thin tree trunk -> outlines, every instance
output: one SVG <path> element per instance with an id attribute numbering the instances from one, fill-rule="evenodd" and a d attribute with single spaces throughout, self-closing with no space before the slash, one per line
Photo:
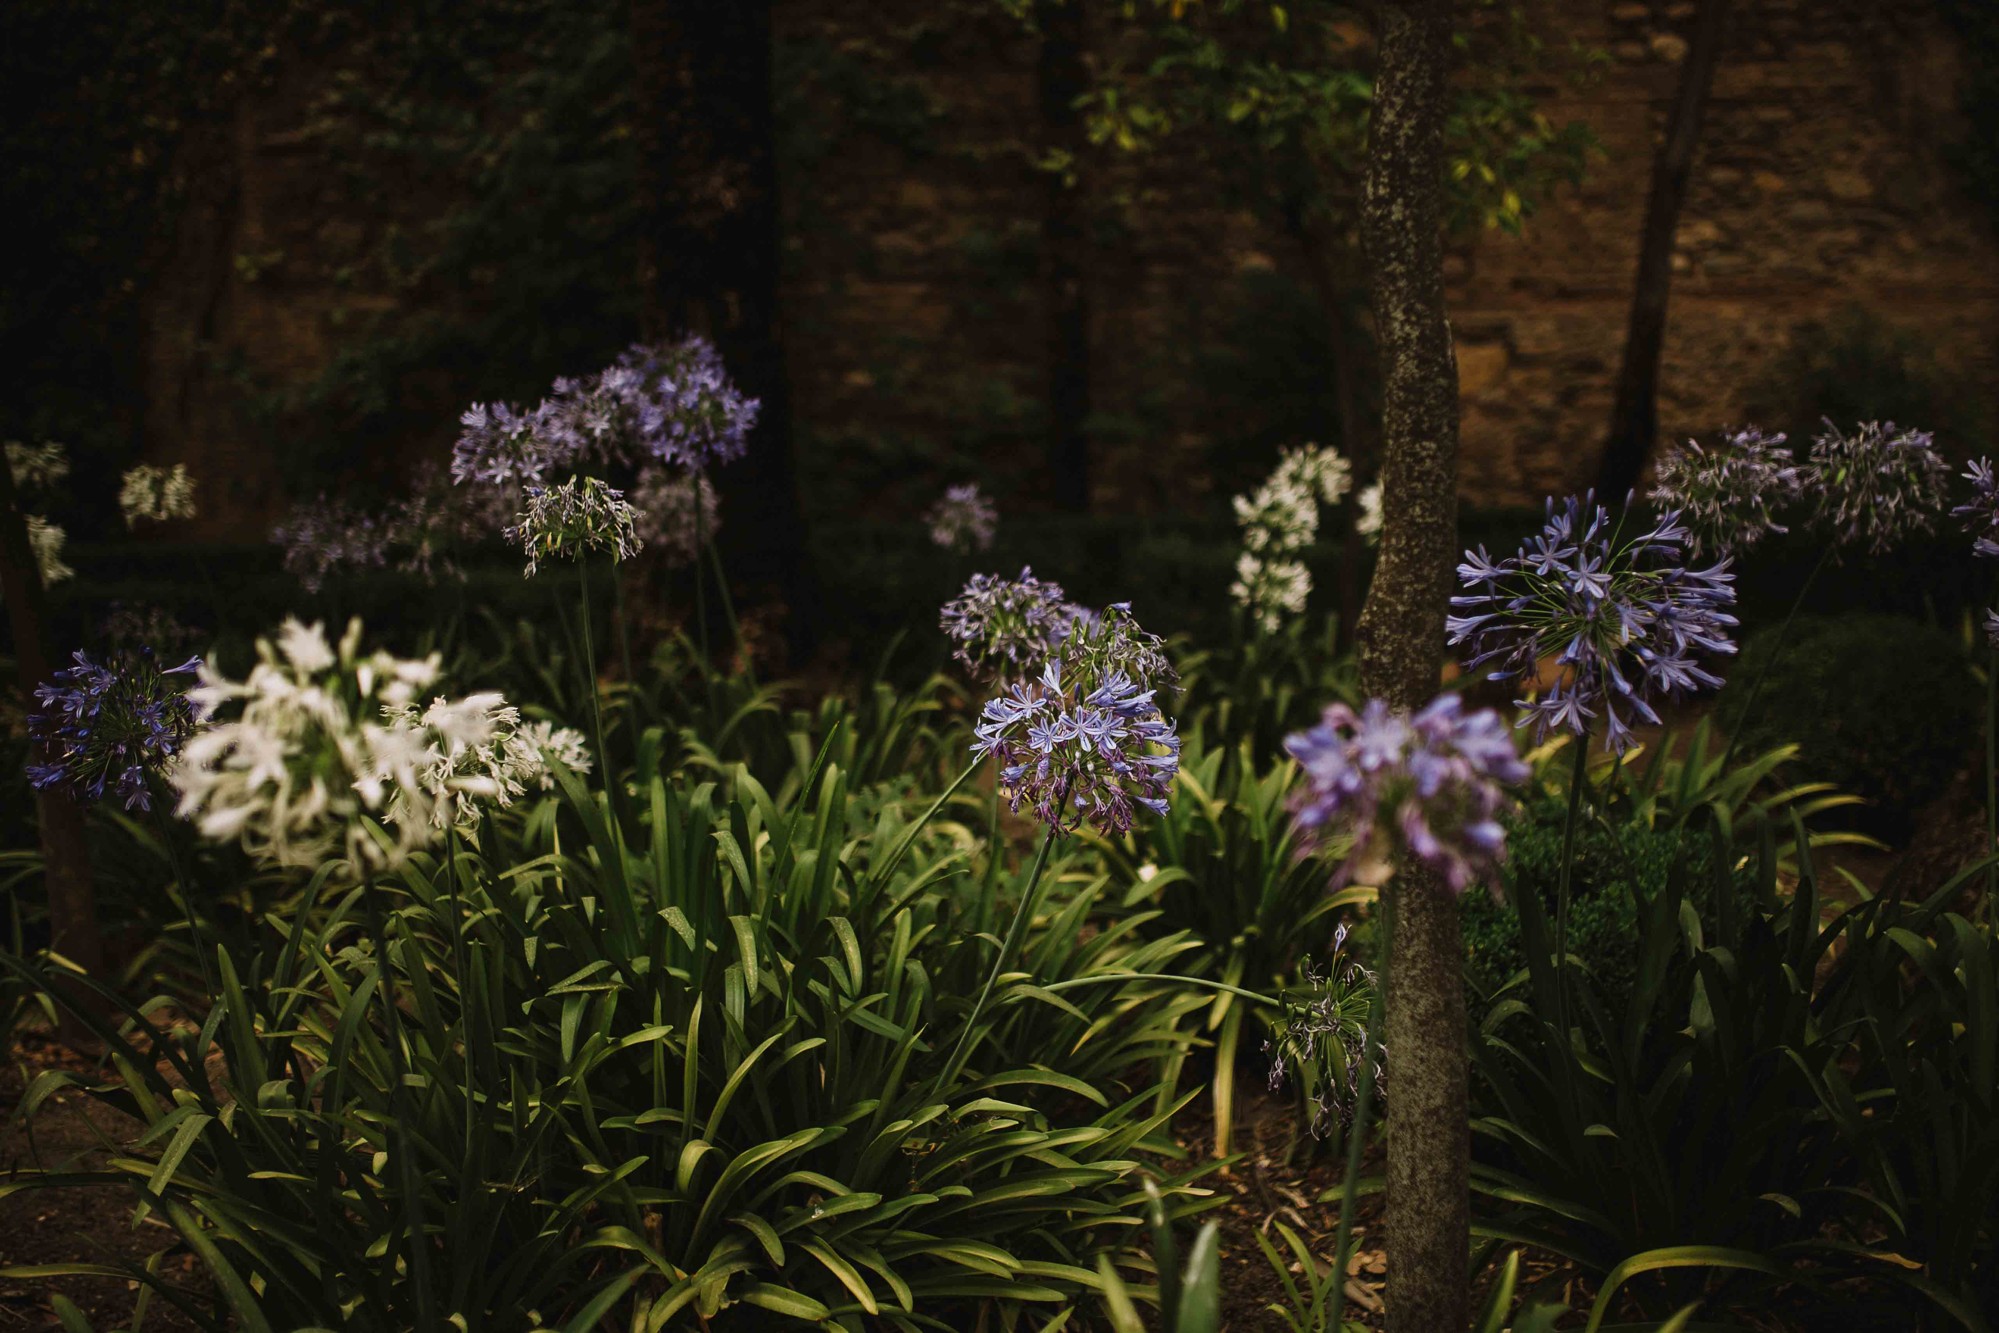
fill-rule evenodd
<path id="1" fill-rule="evenodd" d="M 1636 486 L 1655 445 L 1658 429 L 1658 383 L 1670 288 L 1673 245 L 1699 141 L 1700 130 L 1722 48 L 1731 0 L 1701 0 L 1693 37 L 1684 65 L 1665 143 L 1656 157 L 1641 242 L 1635 291 L 1608 436 L 1597 474 L 1597 493 L 1615 503 Z"/>
<path id="2" fill-rule="evenodd" d="M 1090 464 L 1087 428 L 1091 407 L 1089 309 L 1087 285 L 1088 243 L 1083 201 L 1074 173 L 1085 146 L 1083 118 L 1076 101 L 1086 92 L 1084 0 L 1036 0 L 1034 14 L 1041 37 L 1037 66 L 1038 101 L 1046 149 L 1065 157 L 1066 168 L 1044 171 L 1043 267 L 1047 326 L 1047 453 L 1052 498 L 1058 509 L 1087 513 L 1090 502 Z"/>
<path id="3" fill-rule="evenodd" d="M 1403 0 L 1382 6 L 1377 80 L 1361 218 L 1383 374 L 1384 523 L 1379 560 L 1357 634 L 1362 689 L 1400 709 L 1419 708 L 1437 692 L 1444 644 L 1444 622 L 1456 544 L 1457 377 L 1442 278 L 1442 139 L 1453 31 L 1451 0 Z M 1419 866 L 1403 865 L 1392 883 L 1396 895 L 1384 1023 L 1392 1089 L 1387 1116 L 1386 1225 L 1391 1252 L 1387 1306 L 1389 1333 L 1438 1333 L 1467 1327 L 1469 1250 L 1467 1056 L 1461 933 L 1457 903 Z"/>
<path id="4" fill-rule="evenodd" d="M 638 270 L 642 334 L 654 341 L 696 331 L 712 338 L 736 381 L 762 405 L 747 455 L 714 477 L 726 506 L 735 516 L 722 533 L 737 574 L 778 586 L 788 607 L 793 652 L 806 651 L 815 637 L 817 601 L 807 568 L 780 304 L 782 218 L 775 161 L 771 0 L 633 0 L 631 14 L 637 118 L 639 243 Z"/>
<path id="5" fill-rule="evenodd" d="M 43 791 L 36 798 L 51 934 L 50 948 L 91 975 L 102 978 L 103 956 L 82 808 L 60 791 Z M 45 629 L 47 623 L 45 594 L 8 464 L 0 457 L 0 598 L 5 602 L 24 705 L 32 708 L 34 688 L 50 679 L 52 670 Z M 40 757 L 44 763 L 53 757 L 44 751 Z"/>

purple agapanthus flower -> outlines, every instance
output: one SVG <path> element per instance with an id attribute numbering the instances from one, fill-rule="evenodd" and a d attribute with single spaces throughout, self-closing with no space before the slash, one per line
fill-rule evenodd
<path id="1" fill-rule="evenodd" d="M 1907 537 L 1930 530 L 1946 505 L 1949 469 L 1927 431 L 1899 430 L 1894 423 L 1864 423 L 1849 437 L 1827 420 L 1824 431 L 1816 436 L 1802 474 L 1806 492 L 1816 499 L 1815 521 L 1822 532 L 1841 546 L 1865 548 L 1870 554 L 1883 554 Z"/>
<path id="2" fill-rule="evenodd" d="M 150 779 L 174 763 L 197 724 L 196 710 L 183 689 L 167 678 L 194 674 L 202 663 L 194 657 L 178 666 L 163 669 L 150 647 L 133 652 L 115 654 L 100 665 L 79 650 L 73 654 L 73 664 L 34 691 L 38 706 L 29 715 L 29 733 L 45 758 L 26 767 L 30 783 L 37 790 L 59 790 L 84 803 L 95 803 L 111 792 L 128 809 L 151 810 Z"/>
<path id="3" fill-rule="evenodd" d="M 1453 894 L 1460 895 L 1504 857 L 1504 832 L 1497 819 L 1506 801 L 1505 788 L 1527 781 L 1529 774 L 1503 721 L 1491 710 L 1466 713 L 1460 696 L 1446 693 L 1412 716 L 1391 710 L 1383 700 L 1372 700 L 1357 714 L 1345 704 L 1329 705 L 1318 725 L 1286 738 L 1285 748 L 1300 763 L 1306 783 L 1294 799 L 1295 823 L 1308 846 L 1334 833 L 1351 837 L 1351 849 L 1335 871 L 1335 884 L 1345 883 L 1364 864 L 1392 861 L 1395 854 L 1409 855 L 1435 871 Z"/>
<path id="4" fill-rule="evenodd" d="M 1059 584 L 1036 578 L 1027 566 L 1014 581 L 988 574 L 974 574 L 959 595 L 942 606 L 939 624 L 946 635 L 957 642 L 955 656 L 976 674 L 988 677 L 1032 677 L 1079 619 Z"/>
<path id="5" fill-rule="evenodd" d="M 1999 559 L 1999 543 L 1992 539 L 1999 534 L 1999 479 L 1989 458 L 1981 458 L 1971 462 L 1963 477 L 1972 483 L 1974 497 L 1971 502 L 1954 507 L 1951 512 L 1953 516 L 1963 519 L 1974 540 L 1973 554 L 1981 558 Z"/>
<path id="6" fill-rule="evenodd" d="M 1734 586 L 1728 559 L 1701 570 L 1683 564 L 1689 536 L 1677 513 L 1668 511 L 1640 535 L 1625 539 L 1592 494 L 1549 503 L 1544 527 L 1512 557 L 1495 563 L 1483 549 L 1467 553 L 1458 573 L 1467 591 L 1451 600 L 1458 613 L 1446 618 L 1449 643 L 1467 647 L 1467 670 L 1490 667 L 1490 679 L 1511 681 L 1526 691 L 1540 689 L 1543 659 L 1553 659 L 1554 679 L 1538 697 L 1519 701 L 1541 737 L 1552 727 L 1585 737 L 1601 715 L 1606 747 L 1621 753 L 1635 743 L 1630 720 L 1658 723 L 1653 701 L 1719 685 L 1720 680 L 1697 664 L 1697 654 L 1732 654 Z"/>
<path id="7" fill-rule="evenodd" d="M 1087 822 L 1108 836 L 1128 832 L 1140 808 L 1164 815 L 1179 761 L 1180 743 L 1174 723 L 1164 717 L 1155 698 L 1163 681 L 1145 672 L 1164 664 L 1156 639 L 1140 630 L 1123 603 L 1103 611 L 1093 626 L 1073 629 L 1058 656 L 1048 658 L 1035 677 L 1016 681 L 985 706 L 975 732 L 974 753 L 999 761 L 999 785 L 1016 812 L 1025 803 L 1040 821 L 1060 835 Z"/>
<path id="8" fill-rule="evenodd" d="M 1753 426 L 1726 434 L 1721 443 L 1709 449 L 1692 440 L 1661 458 L 1650 499 L 1663 507 L 1679 511 L 1689 532 L 1688 548 L 1697 555 L 1710 550 L 1721 557 L 1740 553 L 1769 534 L 1789 531 L 1775 520 L 1773 509 L 1800 497 L 1803 482 L 1782 433 L 1767 436 Z"/>
<path id="9" fill-rule="evenodd" d="M 378 508 L 322 495 L 315 503 L 297 506 L 272 532 L 272 540 L 284 548 L 283 565 L 313 593 L 339 573 L 369 569 L 390 570 L 432 583 L 465 578 L 459 557 L 471 548 L 500 535 L 516 511 L 519 488 L 480 480 L 453 486 L 438 464 L 419 466 L 404 496 Z"/>
<path id="10" fill-rule="evenodd" d="M 949 486 L 943 496 L 924 514 L 931 540 L 937 547 L 958 552 L 984 551 L 991 547 L 996 532 L 997 510 L 975 483 Z"/>

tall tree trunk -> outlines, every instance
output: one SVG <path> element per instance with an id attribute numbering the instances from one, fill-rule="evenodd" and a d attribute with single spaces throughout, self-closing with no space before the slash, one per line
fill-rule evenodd
<path id="1" fill-rule="evenodd" d="M 816 634 L 816 597 L 806 562 L 780 304 L 781 214 L 775 161 L 771 0 L 632 0 L 631 15 L 637 118 L 639 245 L 638 270 L 642 335 L 653 341 L 699 331 L 713 340 L 737 382 L 762 405 L 746 458 L 723 469 L 715 479 L 731 518 L 722 530 L 736 574 L 780 588 L 788 607 L 793 650 L 806 650 Z"/>
<path id="2" fill-rule="evenodd" d="M 1079 100 L 1086 91 L 1084 0 L 1035 0 L 1034 14 L 1041 37 L 1037 66 L 1038 101 L 1046 149 L 1064 159 L 1064 169 L 1044 171 L 1043 268 L 1047 326 L 1047 453 L 1052 500 L 1062 510 L 1087 513 L 1090 503 L 1090 462 L 1087 429 L 1091 406 L 1089 311 L 1087 286 L 1088 242 L 1082 195 L 1074 174 L 1086 144 Z"/>
<path id="3" fill-rule="evenodd" d="M 51 934 L 51 949 L 93 976 L 102 977 L 103 957 L 82 809 L 60 791 L 43 791 L 36 798 Z M 31 707 L 34 688 L 50 679 L 52 671 L 45 630 L 47 622 L 44 590 L 9 465 L 0 457 L 0 599 L 4 599 L 24 703 Z M 40 757 L 45 762 L 54 757 L 44 752 Z"/>
<path id="4" fill-rule="evenodd" d="M 1442 136 L 1453 28 L 1451 0 L 1393 0 L 1382 7 L 1377 80 L 1361 218 L 1383 374 L 1384 525 L 1378 563 L 1357 634 L 1363 692 L 1404 710 L 1423 706 L 1438 690 L 1456 538 L 1457 377 L 1442 276 Z M 1391 1252 L 1387 1314 L 1390 1333 L 1438 1333 L 1467 1327 L 1469 1235 L 1467 1057 L 1461 930 L 1457 904 L 1434 877 L 1406 864 L 1396 872 L 1384 1034 L 1391 1081 L 1387 1118 L 1386 1225 Z"/>
<path id="5" fill-rule="evenodd" d="M 1655 160 L 1640 248 L 1636 286 L 1608 436 L 1597 475 L 1598 494 L 1615 503 L 1636 486 L 1655 444 L 1658 430 L 1657 392 L 1670 286 L 1673 243 L 1688 187 L 1703 118 L 1723 44 L 1731 0 L 1700 0 L 1692 42 L 1685 60 L 1665 142 Z"/>

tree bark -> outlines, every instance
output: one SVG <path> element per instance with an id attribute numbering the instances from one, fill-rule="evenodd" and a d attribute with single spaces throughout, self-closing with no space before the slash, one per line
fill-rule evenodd
<path id="1" fill-rule="evenodd" d="M 36 797 L 51 935 L 50 948 L 89 974 L 102 978 L 103 956 L 82 809 L 61 791 L 42 791 Z M 45 594 L 9 466 L 0 457 L 0 596 L 6 607 L 24 705 L 32 708 L 34 688 L 50 679 L 52 671 L 45 630 L 47 622 Z M 53 757 L 44 749 L 39 758 L 45 763 Z"/>
<path id="2" fill-rule="evenodd" d="M 1357 633 L 1362 690 L 1402 710 L 1419 708 L 1437 693 L 1456 540 L 1457 377 L 1442 275 L 1442 143 L 1453 29 L 1451 0 L 1401 0 L 1381 8 L 1378 70 L 1361 219 L 1383 375 L 1384 522 L 1379 560 Z M 1438 1333 L 1467 1327 L 1469 1251 L 1467 1057 L 1461 931 L 1457 904 L 1433 877 L 1404 864 L 1394 877 L 1394 933 L 1388 965 L 1384 1042 L 1390 1067 L 1387 1122 L 1386 1225 L 1391 1254 L 1386 1305 L 1390 1333 Z"/>
<path id="3" fill-rule="evenodd" d="M 1731 0 L 1701 0 L 1666 139 L 1655 161 L 1640 247 L 1636 285 L 1610 426 L 1597 477 L 1598 494 L 1615 503 L 1636 487 L 1656 443 L 1658 382 L 1670 289 L 1673 243 L 1687 192 L 1703 119 L 1723 43 Z"/>
<path id="4" fill-rule="evenodd" d="M 1046 307 L 1047 405 L 1046 445 L 1052 500 L 1062 510 L 1084 514 L 1090 506 L 1090 470 L 1088 420 L 1091 410 L 1087 227 L 1080 187 L 1073 175 L 1085 148 L 1083 117 L 1077 103 L 1086 91 L 1084 0 L 1036 0 L 1034 14 L 1041 37 L 1037 65 L 1037 90 L 1045 147 L 1066 160 L 1064 170 L 1044 170 L 1043 275 Z"/>
<path id="5" fill-rule="evenodd" d="M 641 335 L 654 342 L 697 332 L 712 338 L 736 381 L 762 405 L 747 454 L 714 478 L 731 518 L 721 533 L 735 573 L 782 590 L 794 653 L 809 649 L 816 632 L 816 598 L 806 562 L 781 314 L 782 220 L 775 158 L 771 0 L 633 0 L 630 17 L 637 112 L 638 271 Z"/>

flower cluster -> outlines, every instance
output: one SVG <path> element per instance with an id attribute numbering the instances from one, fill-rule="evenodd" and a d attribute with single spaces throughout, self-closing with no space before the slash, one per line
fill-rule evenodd
<path id="1" fill-rule="evenodd" d="M 26 771 L 35 790 L 61 790 L 80 802 L 95 803 L 112 790 L 126 809 L 151 810 L 151 779 L 172 767 L 197 724 L 194 706 L 183 688 L 168 677 L 193 674 L 202 666 L 198 658 L 164 669 L 150 647 L 130 652 L 115 653 L 100 665 L 78 650 L 72 664 L 34 691 L 38 706 L 29 716 L 30 738 L 42 748 L 45 761 L 30 763 Z"/>
<path id="2" fill-rule="evenodd" d="M 1695 653 L 1732 654 L 1734 579 L 1726 559 L 1704 570 L 1684 567 L 1688 533 L 1671 511 L 1637 537 L 1624 538 L 1592 495 L 1548 504 L 1545 526 L 1512 557 L 1495 563 L 1481 547 L 1458 567 L 1466 592 L 1451 599 L 1458 613 L 1446 619 L 1450 644 L 1467 646 L 1469 670 L 1491 665 L 1490 676 L 1532 691 L 1540 686 L 1543 658 L 1554 658 L 1555 678 L 1537 699 L 1520 701 L 1537 724 L 1537 737 L 1556 725 L 1583 737 L 1599 712 L 1605 717 L 1605 746 L 1621 753 L 1636 742 L 1626 715 L 1657 724 L 1653 700 L 1721 683 L 1694 662 Z"/>
<path id="3" fill-rule="evenodd" d="M 1954 507 L 1951 512 L 1953 516 L 1963 519 L 1974 540 L 1973 552 L 1978 558 L 1999 559 L 1999 542 L 1993 539 L 1999 535 L 1999 479 L 1989 458 L 1981 458 L 1971 462 L 1963 477 L 1972 484 L 1974 497 L 1971 502 Z"/>
<path id="4" fill-rule="evenodd" d="M 588 773 L 593 765 L 591 755 L 584 735 L 572 728 L 560 727 L 546 720 L 526 723 L 518 733 L 534 750 L 542 762 L 536 776 L 538 788 L 545 791 L 555 788 L 554 768 L 560 767 L 578 775 Z"/>
<path id="5" fill-rule="evenodd" d="M 959 595 L 943 605 L 939 621 L 945 634 L 957 642 L 956 657 L 978 675 L 1015 677 L 1033 674 L 1085 612 L 1068 602 L 1060 584 L 1035 578 L 1025 566 L 1017 580 L 1007 580 L 988 574 L 974 574 Z"/>
<path id="6" fill-rule="evenodd" d="M 1662 507 L 1679 511 L 1689 532 L 1688 548 L 1697 556 L 1707 550 L 1725 556 L 1743 552 L 1769 534 L 1789 531 L 1774 519 L 1772 508 L 1800 498 L 1803 482 L 1782 434 L 1767 436 L 1752 426 L 1725 435 L 1721 444 L 1709 449 L 1692 440 L 1661 458 L 1650 498 Z"/>
<path id="7" fill-rule="evenodd" d="M 432 581 L 464 578 L 459 553 L 501 532 L 514 516 L 513 490 L 483 483 L 452 487 L 441 469 L 433 465 L 418 469 L 408 494 L 379 510 L 322 495 L 314 504 L 297 506 L 272 532 L 272 540 L 284 548 L 283 567 L 300 579 L 308 591 L 317 592 L 335 573 L 382 568 Z"/>
<path id="8" fill-rule="evenodd" d="M 46 588 L 74 575 L 75 570 L 62 559 L 62 552 L 66 542 L 66 533 L 63 528 L 38 515 L 26 515 L 25 522 L 30 548 L 35 558 L 40 579 Z"/>
<path id="9" fill-rule="evenodd" d="M 162 522 L 195 517 L 194 484 L 185 464 L 176 463 L 171 469 L 143 463 L 130 469 L 122 475 L 119 504 L 128 528 L 135 528 L 142 522 Z"/>
<path id="10" fill-rule="evenodd" d="M 197 733 L 169 777 L 180 795 L 178 811 L 214 841 L 238 840 L 251 855 L 286 866 L 314 866 L 340 854 L 362 874 L 395 867 L 438 835 L 433 809 L 438 797 L 423 773 L 440 738 L 406 719 L 406 708 L 437 679 L 439 657 L 404 661 L 380 652 L 362 656 L 358 620 L 336 646 L 330 646 L 321 627 L 287 620 L 275 642 L 259 640 L 258 661 L 244 681 L 234 681 L 204 665 L 192 700 L 207 718 L 232 713 Z M 377 830 L 367 818 L 384 816 L 393 806 L 399 818 Z"/>
<path id="11" fill-rule="evenodd" d="M 1115 669 L 1096 677 L 1082 670 L 1065 671 L 1062 661 L 1050 658 L 1038 679 L 1013 684 L 1004 695 L 987 703 L 975 732 L 974 753 L 999 761 L 999 784 L 1016 813 L 1024 802 L 1055 833 L 1066 833 L 1086 822 L 1108 836 L 1129 831 L 1139 806 L 1163 815 L 1179 760 L 1180 739 L 1155 704 L 1155 692 Z"/>
<path id="12" fill-rule="evenodd" d="M 1352 487 L 1350 464 L 1334 449 L 1309 446 L 1282 454 L 1278 467 L 1255 492 L 1235 497 L 1233 506 L 1244 544 L 1231 594 L 1264 633 L 1276 632 L 1287 616 L 1302 613 L 1312 584 L 1301 556 L 1317 537 L 1320 506 L 1337 503 Z"/>
<path id="13" fill-rule="evenodd" d="M 578 476 L 552 487 L 530 487 L 526 494 L 527 508 L 507 535 L 527 554 L 526 576 L 534 576 L 541 561 L 552 558 L 581 559 L 593 551 L 608 551 L 614 562 L 626 560 L 640 550 L 643 543 L 637 532 L 637 510 L 623 498 L 623 493 L 597 478 Z"/>
<path id="14" fill-rule="evenodd" d="M 1355 531 L 1371 545 L 1378 543 L 1383 527 L 1383 484 L 1379 479 L 1368 484 L 1357 495 L 1358 513 L 1355 519 Z"/>
<path id="15" fill-rule="evenodd" d="M 664 467 L 650 467 L 641 472 L 630 497 L 637 512 L 637 534 L 646 546 L 664 552 L 668 566 L 684 566 L 698 559 L 707 542 L 713 541 L 720 525 L 718 495 L 713 485 L 703 473 L 677 472 Z"/>
<path id="16" fill-rule="evenodd" d="M 1300 763 L 1306 783 L 1294 800 L 1295 823 L 1308 844 L 1333 832 L 1351 837 L 1351 848 L 1334 875 L 1341 884 L 1360 871 L 1375 879 L 1392 872 L 1394 853 L 1409 856 L 1433 870 L 1455 896 L 1504 858 L 1504 833 L 1497 819 L 1505 800 L 1503 788 L 1523 782 L 1530 776 L 1504 723 L 1490 710 L 1466 713 L 1457 694 L 1441 695 L 1412 717 L 1393 711 L 1381 700 L 1370 701 L 1358 715 L 1344 704 L 1329 705 L 1318 725 L 1286 738 L 1285 748 Z"/>
<path id="17" fill-rule="evenodd" d="M 1308 1073 L 1307 1090 L 1315 1105 L 1312 1133 L 1322 1138 L 1336 1118 L 1344 1134 L 1352 1129 L 1364 1066 L 1371 1062 L 1376 1099 L 1386 1095 L 1385 1045 L 1366 1026 L 1377 976 L 1344 951 L 1350 928 L 1342 922 L 1334 934 L 1331 965 L 1320 971 L 1308 956 L 1299 963 L 1305 996 L 1295 996 L 1288 988 L 1281 997 L 1283 1016 L 1274 1038 L 1265 1041 L 1263 1049 L 1272 1058 L 1268 1089 L 1277 1093 L 1294 1063 Z"/>
<path id="18" fill-rule="evenodd" d="M 404 791 L 394 792 L 384 814 L 390 822 L 400 823 L 426 816 L 435 828 L 475 829 L 487 803 L 506 808 L 533 783 L 544 789 L 549 785 L 543 748 L 535 731 L 522 727 L 518 711 L 499 694 L 487 692 L 456 700 L 438 698 L 420 712 L 412 700 L 383 708 L 383 719 L 390 728 L 428 738 L 418 764 L 417 777 L 429 799 L 427 812 L 418 811 Z"/>
<path id="19" fill-rule="evenodd" d="M 15 487 L 45 490 L 64 479 L 70 470 L 66 446 L 60 443 L 48 442 L 31 446 L 18 441 L 7 441 L 4 447 L 4 455 Z"/>
<path id="20" fill-rule="evenodd" d="M 191 647 L 200 636 L 197 631 L 184 623 L 168 609 L 157 605 L 133 604 L 114 599 L 108 604 L 106 614 L 98 623 L 99 636 L 115 650 L 136 649 L 144 645 L 154 645 L 164 655 L 178 655 Z"/>
<path id="21" fill-rule="evenodd" d="M 563 472 L 590 465 L 634 467 L 661 464 L 696 472 L 741 457 L 760 411 L 759 401 L 744 396 L 731 382 L 714 346 L 696 335 L 676 344 L 658 347 L 632 346 L 613 365 L 587 377 L 557 379 L 550 397 L 526 412 L 505 404 L 476 404 L 461 417 L 462 433 L 454 451 L 452 474 L 458 480 L 526 488 L 543 485 Z"/>
<path id="22" fill-rule="evenodd" d="M 1824 431 L 1815 437 L 1803 473 L 1804 488 L 1817 499 L 1816 524 L 1825 535 L 1842 546 L 1863 547 L 1872 554 L 1883 554 L 1909 535 L 1929 531 L 1946 502 L 1949 470 L 1928 432 L 1897 429 L 1894 423 L 1864 423 L 1849 437 L 1827 420 Z"/>
<path id="23" fill-rule="evenodd" d="M 931 540 L 937 547 L 961 553 L 987 550 L 992 546 L 997 524 L 997 511 L 992 502 L 984 496 L 975 483 L 950 486 L 925 514 Z"/>

